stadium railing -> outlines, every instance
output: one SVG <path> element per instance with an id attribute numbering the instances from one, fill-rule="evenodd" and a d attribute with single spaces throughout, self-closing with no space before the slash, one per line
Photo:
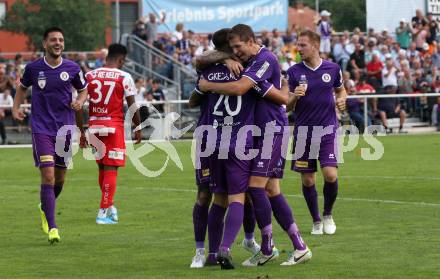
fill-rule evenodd
<path id="1" fill-rule="evenodd" d="M 177 126 L 175 127 L 181 128 L 188 122 L 194 121 L 198 118 L 199 112 L 198 108 L 192 109 L 187 106 L 189 100 L 166 100 L 164 101 L 155 101 L 138 103 L 138 106 L 142 104 L 147 106 L 164 105 L 163 116 L 169 113 L 173 112 L 177 112 L 180 116 L 179 120 L 176 121 Z M 366 128 L 368 122 L 368 114 L 369 108 L 368 99 L 389 98 L 397 98 L 401 99 L 406 98 L 434 97 L 439 97 L 440 93 L 415 93 L 411 94 L 366 94 L 350 95 L 346 97 L 349 99 L 364 99 L 363 106 L 364 119 Z M 6 109 L 10 109 L 13 107 L 4 105 L 0 105 L 0 108 Z M 25 108 L 31 108 L 31 104 L 24 104 L 20 107 Z"/>
<path id="2" fill-rule="evenodd" d="M 161 80 L 165 88 L 175 88 L 171 91 L 176 95 L 172 96 L 167 96 L 168 99 L 175 99 L 179 100 L 189 98 L 189 95 L 197 78 L 196 72 L 190 69 L 185 65 L 171 56 L 155 47 L 148 44 L 136 36 L 131 34 L 122 34 L 121 43 L 126 45 L 129 49 L 128 62 L 124 69 L 132 74 L 136 77 L 147 77 Z"/>

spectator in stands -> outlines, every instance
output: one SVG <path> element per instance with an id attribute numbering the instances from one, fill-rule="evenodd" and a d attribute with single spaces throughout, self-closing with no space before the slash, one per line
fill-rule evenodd
<path id="1" fill-rule="evenodd" d="M 146 21 L 145 25 L 146 35 L 147 39 L 146 42 L 151 45 L 155 42 L 157 41 L 158 27 L 159 25 L 164 23 L 165 19 L 165 13 L 162 13 L 161 16 L 160 21 L 157 21 L 156 15 L 153 13 L 149 13 L 148 17 L 148 21 Z"/>
<path id="2" fill-rule="evenodd" d="M 285 56 L 286 60 L 281 64 L 281 69 L 284 73 L 285 72 L 292 66 L 296 64 L 291 53 L 289 51 Z"/>
<path id="3" fill-rule="evenodd" d="M 296 25 L 294 24 L 293 23 L 290 29 L 289 27 L 286 31 L 286 33 L 283 37 L 284 44 L 291 43 L 295 44 L 297 39 Z"/>
<path id="4" fill-rule="evenodd" d="M 353 53 L 350 56 L 350 62 L 348 66 L 347 70 L 351 72 L 352 76 L 357 76 L 364 72 L 365 70 L 365 53 L 363 49 L 363 47 L 358 41 L 355 45 L 355 49 Z"/>
<path id="5" fill-rule="evenodd" d="M 428 13 L 427 15 L 427 19 L 429 28 L 429 35 L 427 39 L 426 40 L 427 43 L 431 45 L 436 39 L 438 31 L 439 31 L 439 26 L 437 22 L 433 17 L 433 15 L 432 13 Z"/>
<path id="6" fill-rule="evenodd" d="M 383 64 L 380 60 L 378 55 L 374 53 L 372 57 L 372 60 L 366 66 L 368 78 L 368 83 L 369 83 L 374 87 L 377 92 L 382 86 L 382 78 L 381 73 L 383 68 Z"/>
<path id="7" fill-rule="evenodd" d="M 275 28 L 272 32 L 272 42 L 271 40 L 272 52 L 273 52 L 277 54 L 281 54 L 281 52 L 284 46 L 284 42 L 282 37 L 280 34 L 279 30 Z"/>
<path id="8" fill-rule="evenodd" d="M 195 56 L 199 56 L 200 55 L 204 52 L 208 50 L 209 50 L 213 49 L 210 47 L 208 38 L 202 38 L 200 43 L 195 52 Z"/>
<path id="9" fill-rule="evenodd" d="M 23 56 L 20 54 L 16 54 L 14 59 L 15 73 L 15 77 L 16 81 L 20 81 L 19 80 L 22 74 L 22 72 L 24 68 Z"/>
<path id="10" fill-rule="evenodd" d="M 271 45 L 271 37 L 270 39 L 268 31 L 264 29 L 264 30 L 261 31 L 260 40 L 261 38 L 262 45 L 264 45 L 266 47 L 270 47 Z"/>
<path id="11" fill-rule="evenodd" d="M 421 10 L 419 9 L 416 10 L 416 14 L 411 20 L 413 29 L 414 28 L 419 24 L 421 24 L 423 25 L 428 23 L 428 21 L 424 16 Z"/>
<path id="12" fill-rule="evenodd" d="M 411 41 L 412 35 L 412 29 L 410 24 L 403 18 L 399 21 L 399 25 L 396 29 L 395 34 L 396 32 L 396 39 L 397 41 L 400 45 L 400 47 L 406 50 L 409 46 Z"/>
<path id="13" fill-rule="evenodd" d="M 398 85 L 397 80 L 397 76 L 398 70 L 395 66 L 391 54 L 387 53 L 385 56 L 386 61 L 385 62 L 385 67 L 382 69 L 381 73 L 382 81 L 382 85 L 383 87 L 392 86 L 397 88 Z"/>
<path id="14" fill-rule="evenodd" d="M 367 75 L 364 73 L 360 75 L 358 83 L 356 85 L 356 92 L 360 94 L 372 94 L 376 93 L 376 91 L 373 86 L 368 83 L 367 82 Z"/>
<path id="15" fill-rule="evenodd" d="M 335 37 L 335 43 L 333 47 L 333 53 L 332 53 L 335 60 L 335 63 L 339 64 L 343 72 L 344 71 L 348 68 L 347 67 L 348 63 L 350 59 L 350 55 L 348 53 L 345 49 L 345 43 L 346 39 L 344 35 L 340 36 Z"/>
<path id="16" fill-rule="evenodd" d="M 183 39 L 183 35 L 184 27 L 183 23 L 179 23 L 177 24 L 176 25 L 175 30 L 172 34 L 172 40 L 173 38 L 176 42 Z"/>
<path id="17" fill-rule="evenodd" d="M 379 116 L 381 120 L 382 124 L 385 128 L 387 133 L 392 133 L 392 129 L 388 125 L 388 119 L 393 118 L 399 117 L 400 122 L 399 129 L 399 133 L 407 133 L 403 128 L 404 123 L 406 118 L 406 113 L 404 109 L 402 109 L 398 98 L 379 98 L 378 102 Z M 385 86 L 384 89 L 384 93 L 389 94 L 396 94 L 397 90 L 397 87 L 391 86 Z"/>
<path id="18" fill-rule="evenodd" d="M 437 101 L 436 104 L 433 105 L 431 116 L 431 120 L 432 126 L 436 126 L 437 127 L 437 131 L 440 131 L 440 97 L 437 97 Z M 439 79 L 440 81 L 440 78 Z"/>
<path id="19" fill-rule="evenodd" d="M 423 24 L 419 23 L 421 24 L 417 24 L 415 28 L 413 30 L 413 35 L 415 39 L 416 48 L 419 52 L 422 51 L 423 51 L 423 47 L 426 42 L 427 39 L 430 35 L 429 30 L 429 26 L 427 23 Z"/>
<path id="20" fill-rule="evenodd" d="M 396 59 L 395 57 L 394 63 L 397 69 L 402 70 L 403 64 L 408 64 L 409 66 L 409 61 L 407 60 L 406 51 L 404 49 L 400 49 L 398 53 Z"/>
<path id="21" fill-rule="evenodd" d="M 143 24 L 142 20 L 137 20 L 134 25 L 134 27 L 132 31 L 132 34 L 136 36 L 142 40 L 145 41 L 147 41 L 147 34 L 144 23 Z"/>
<path id="22" fill-rule="evenodd" d="M 363 133 L 365 128 L 363 111 L 363 107 L 364 99 L 362 98 L 348 98 L 346 102 L 347 111 L 348 111 L 350 118 L 354 124 L 359 130 L 362 134 Z M 355 84 L 352 80 L 348 80 L 344 82 L 345 88 L 349 96 L 350 95 L 356 95 L 356 89 Z"/>
<path id="23" fill-rule="evenodd" d="M 332 14 L 324 9 L 320 14 L 321 18 L 317 25 L 317 27 L 316 32 L 321 36 L 320 49 L 321 54 L 325 57 L 328 57 L 331 51 L 331 42 L 330 44 L 331 35 L 333 31 L 332 25 L 329 18 Z"/>
<path id="24" fill-rule="evenodd" d="M 165 96 L 160 86 L 160 80 L 156 79 L 152 81 L 152 82 L 150 91 L 148 92 L 155 101 L 165 101 Z M 153 106 L 160 112 L 163 113 L 164 111 L 164 104 L 157 104 Z"/>
<path id="25" fill-rule="evenodd" d="M 80 52 L 78 55 L 78 59 L 76 62 L 80 67 L 84 74 L 85 73 L 89 72 L 92 68 L 94 68 L 93 66 L 89 64 L 89 62 L 87 58 L 87 54 L 84 52 Z"/>
<path id="26" fill-rule="evenodd" d="M 0 93 L 0 130 L 1 144 L 3 145 L 7 143 L 6 130 L 4 125 L 3 120 L 7 115 L 11 115 L 11 110 L 13 103 L 13 99 L 10 93 L 10 89 L 6 89 L 5 91 L 4 89 L 4 93 Z"/>
<path id="27" fill-rule="evenodd" d="M 108 53 L 108 50 L 105 48 L 104 48 L 100 50 L 98 54 L 94 64 L 95 64 L 94 67 L 95 68 L 103 67 L 105 64 L 105 60 Z"/>
<path id="28" fill-rule="evenodd" d="M 142 78 L 136 78 L 135 81 L 135 86 L 137 90 L 137 94 L 135 97 L 136 103 L 141 103 L 144 99 L 144 95 L 147 91 L 146 87 L 145 86 L 145 80 Z"/>
<path id="29" fill-rule="evenodd" d="M 6 66 L 3 64 L 1 64 L 0 67 L 0 92 L 3 92 L 7 90 L 13 90 L 15 85 L 15 79 L 10 76 L 6 75 Z"/>

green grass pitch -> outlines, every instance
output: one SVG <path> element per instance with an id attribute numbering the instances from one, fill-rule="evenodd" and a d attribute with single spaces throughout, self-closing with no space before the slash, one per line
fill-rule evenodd
<path id="1" fill-rule="evenodd" d="M 385 149 L 384 157 L 378 161 L 361 160 L 359 148 L 366 145 L 364 141 L 353 151 L 345 154 L 345 163 L 340 166 L 339 173 L 340 192 L 335 206 L 334 217 L 338 227 L 336 235 L 316 237 L 310 236 L 311 220 L 302 196 L 298 174 L 291 172 L 288 162 L 282 188 L 294 210 L 295 217 L 303 236 L 314 255 L 309 263 L 291 267 L 279 266 L 290 248 L 290 241 L 274 221 L 275 244 L 283 251 L 279 259 L 259 268 L 244 268 L 239 264 L 249 256 L 238 244 L 244 236 L 241 231 L 232 250 L 233 258 L 237 268 L 232 271 L 221 271 L 218 266 L 195 270 L 189 268 L 194 249 L 192 222 L 192 209 L 195 198 L 194 172 L 191 163 L 189 142 L 173 142 L 183 163 L 183 172 L 170 162 L 166 172 L 157 178 L 143 177 L 128 160 L 127 167 L 120 170 L 115 201 L 119 210 L 120 224 L 112 226 L 97 226 L 95 222 L 100 193 L 97 183 L 97 168 L 95 162 L 84 160 L 79 154 L 74 157 L 74 169 L 69 171 L 66 184 L 57 204 L 57 219 L 62 239 L 58 245 L 50 246 L 41 230 L 37 205 L 39 201 L 39 174 L 33 164 L 31 148 L 0 149 L 0 278 L 253 278 L 438 278 L 440 265 L 440 135 L 408 135 L 380 137 Z M 144 164 L 151 169 L 160 169 L 167 156 L 158 149 L 143 158 Z M 320 195 L 320 207 L 322 210 L 322 179 L 318 176 L 318 187 Z"/>

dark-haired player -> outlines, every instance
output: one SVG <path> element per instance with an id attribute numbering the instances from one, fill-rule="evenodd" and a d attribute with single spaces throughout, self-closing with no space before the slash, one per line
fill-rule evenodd
<path id="1" fill-rule="evenodd" d="M 96 160 L 99 168 L 99 178 L 98 180 L 102 195 L 101 196 L 100 208 L 96 220 L 96 224 L 116 224 L 118 220 L 117 210 L 114 204 L 113 200 L 116 189 L 118 168 L 125 166 L 125 152 L 124 119 L 123 108 L 125 99 L 129 108 L 135 103 L 135 96 L 137 92 L 134 82 L 130 74 L 120 69 L 124 64 L 127 53 L 126 47 L 120 44 L 111 44 L 108 49 L 108 53 L 105 65 L 87 73 L 86 78 L 89 84 L 88 88 L 89 100 L 89 132 L 95 136 L 90 139 L 91 144 L 95 149 L 100 158 Z M 140 117 L 137 110 L 132 121 L 136 127 L 140 124 Z M 136 143 L 141 142 L 141 132 L 139 129 L 135 134 Z"/>
<path id="2" fill-rule="evenodd" d="M 16 93 L 12 112 L 14 119 L 21 121 L 26 117 L 20 107 L 24 100 L 27 88 L 32 87 L 32 109 L 31 120 L 33 153 L 36 167 L 40 169 L 41 178 L 40 197 L 41 201 L 40 208 L 43 231 L 48 234 L 49 243 L 59 242 L 60 238 L 55 218 L 56 199 L 62 191 L 66 173 L 66 164 L 70 159 L 71 133 L 57 133 L 65 125 L 74 125 L 74 111 L 80 111 L 87 97 L 87 83 L 79 66 L 74 62 L 61 57 L 64 47 L 64 40 L 63 31 L 57 27 L 53 27 L 46 30 L 43 37 L 44 57 L 27 64 Z M 65 154 L 60 154 L 55 147 L 61 143 L 64 148 Z M 78 98 L 73 101 L 72 92 L 72 87 L 78 91 Z"/>

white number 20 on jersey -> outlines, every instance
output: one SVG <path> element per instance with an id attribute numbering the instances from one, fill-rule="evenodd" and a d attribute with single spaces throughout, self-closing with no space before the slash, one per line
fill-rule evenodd
<path id="1" fill-rule="evenodd" d="M 110 98 L 113 93 L 115 86 L 115 82 L 113 81 L 104 81 L 104 83 L 102 84 L 100 80 L 92 80 L 91 83 L 96 85 L 95 91 L 93 92 L 97 94 L 96 98 L 90 98 L 90 102 L 95 103 L 95 104 L 101 102 L 103 95 L 102 91 L 101 91 L 103 84 L 105 86 L 109 86 L 109 88 L 105 97 L 104 104 L 105 105 L 107 105 L 109 102 Z"/>
<path id="2" fill-rule="evenodd" d="M 223 100 L 224 100 L 224 105 L 225 109 L 229 116 L 235 116 L 240 112 L 242 104 L 242 96 L 237 96 L 237 105 L 235 109 L 235 110 L 232 111 L 229 104 L 229 96 L 221 95 L 220 96 L 215 105 L 214 108 L 213 114 L 217 116 L 224 116 L 223 113 L 223 111 L 219 110 L 219 107 Z"/>

